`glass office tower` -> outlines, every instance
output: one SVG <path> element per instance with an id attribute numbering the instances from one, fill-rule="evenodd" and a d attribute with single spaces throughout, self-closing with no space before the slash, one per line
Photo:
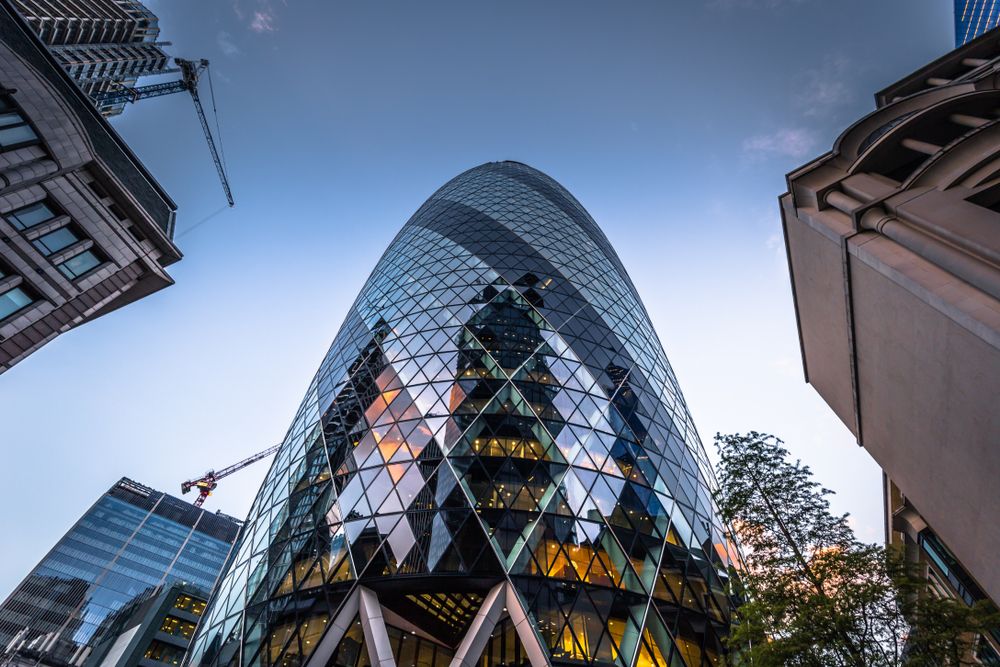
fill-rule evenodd
<path id="1" fill-rule="evenodd" d="M 30 658 L 32 663 L 81 666 L 117 617 L 160 591 L 163 586 L 179 581 L 210 592 L 238 536 L 241 523 L 230 517 L 201 510 L 183 501 L 123 478 L 101 497 L 60 540 L 0 607 L 0 652 Z"/>
<path id="2" fill-rule="evenodd" d="M 730 552 L 712 505 L 713 475 L 671 369 L 630 278 L 604 235 L 582 206 L 552 178 L 518 162 L 485 163 L 454 178 L 426 201 L 394 239 L 360 293 L 320 366 L 254 503 L 236 556 L 217 590 L 188 657 L 191 664 L 254 667 L 545 665 L 717 665 L 730 611 L 724 591 Z"/>
<path id="3" fill-rule="evenodd" d="M 993 0 L 954 0 L 955 6 L 955 43 L 956 47 L 960 46 L 990 30 L 996 27 L 1000 18 L 1000 4 Z"/>

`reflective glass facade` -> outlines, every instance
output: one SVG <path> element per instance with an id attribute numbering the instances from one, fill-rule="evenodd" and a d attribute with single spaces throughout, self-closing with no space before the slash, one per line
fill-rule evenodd
<path id="1" fill-rule="evenodd" d="M 444 666 L 457 659 L 468 665 L 718 665 L 730 612 L 724 590 L 729 551 L 711 502 L 712 473 L 668 361 L 626 271 L 596 223 L 569 193 L 547 176 L 518 162 L 487 163 L 457 176 L 426 201 L 394 239 L 360 293 L 318 370 L 254 503 L 235 557 L 213 599 L 188 657 L 192 664 L 256 667 L 411 665 Z"/>
<path id="2" fill-rule="evenodd" d="M 1000 5 L 994 0 L 955 0 L 955 46 L 960 46 L 990 30 L 996 27 L 1000 18 Z"/>
<path id="3" fill-rule="evenodd" d="M 22 654 L 38 658 L 47 664 L 81 665 L 106 632 L 115 630 L 116 621 L 167 585 L 181 580 L 200 590 L 211 591 L 231 551 L 241 526 L 235 519 L 201 510 L 183 501 L 123 478 L 93 505 L 0 606 L 0 648 L 16 644 Z"/>
<path id="4" fill-rule="evenodd" d="M 184 582 L 176 582 L 163 588 L 158 595 L 126 608 L 116 614 L 117 621 L 107 624 L 109 628 L 101 642 L 95 646 L 91 654 L 82 667 L 161 667 L 165 665 L 180 665 L 205 609 L 209 593 Z"/>

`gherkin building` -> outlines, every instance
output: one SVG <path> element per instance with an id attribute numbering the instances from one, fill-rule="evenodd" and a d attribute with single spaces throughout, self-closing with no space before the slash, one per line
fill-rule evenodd
<path id="1" fill-rule="evenodd" d="M 727 567 L 734 555 L 713 508 L 711 469 L 675 378 L 635 288 L 607 239 L 580 203 L 553 179 L 519 162 L 486 163 L 454 178 L 431 196 L 402 228 L 372 272 L 314 377 L 251 509 L 238 547 L 187 656 L 190 665 L 261 667 L 470 667 L 568 665 L 697 667 L 720 664 L 731 610 L 725 591 Z"/>

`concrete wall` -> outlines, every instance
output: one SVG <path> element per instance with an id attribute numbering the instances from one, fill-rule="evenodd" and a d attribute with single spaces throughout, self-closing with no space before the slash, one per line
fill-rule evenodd
<path id="1" fill-rule="evenodd" d="M 878 108 L 845 129 L 829 151 L 789 174 L 781 206 L 806 377 L 882 467 L 889 481 L 887 494 L 887 534 L 908 525 L 911 542 L 929 527 L 992 599 L 1000 604 L 1000 533 L 994 522 L 1000 511 L 1000 122 L 995 113 L 1000 96 L 1000 43 L 992 32 L 938 59 L 875 95 Z"/>
<path id="2" fill-rule="evenodd" d="M 854 233 L 849 225 L 835 219 L 823 219 L 823 214 L 818 212 L 811 216 L 797 217 L 789 195 L 782 202 L 786 242 L 792 250 L 789 256 L 806 378 L 854 434 L 858 435 L 852 377 L 852 354 L 848 323 L 847 287 L 843 270 L 844 258 L 841 239 Z"/>
<path id="3" fill-rule="evenodd" d="M 793 209 L 787 197 L 782 204 L 807 378 L 861 442 L 916 509 L 994 600 L 1000 600 L 1000 530 L 995 529 L 1000 510 L 1000 331 L 1000 302 L 875 232 L 854 233 L 845 216 L 833 210 Z M 850 371 L 856 364 L 856 386 Z"/>
<path id="4" fill-rule="evenodd" d="M 857 351 L 859 389 L 863 444 L 912 504 L 994 600 L 1000 599 L 1000 532 L 996 524 L 1000 508 L 1000 346 L 973 333 L 949 313 L 940 295 L 943 291 L 966 306 L 993 300 L 882 237 L 874 237 L 853 249 L 850 265 Z"/>

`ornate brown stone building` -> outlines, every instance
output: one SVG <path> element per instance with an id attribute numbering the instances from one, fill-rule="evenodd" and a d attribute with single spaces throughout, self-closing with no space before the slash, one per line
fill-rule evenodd
<path id="1" fill-rule="evenodd" d="M 995 30 L 932 63 L 876 94 L 877 109 L 844 131 L 830 152 L 788 175 L 789 192 L 781 197 L 785 236 L 806 377 L 884 470 L 888 540 L 905 545 L 910 556 L 928 564 L 930 576 L 945 589 L 970 601 L 986 597 L 1000 601 L 1000 532 L 993 521 L 1000 515 L 1000 147 L 1000 37 Z"/>
<path id="2" fill-rule="evenodd" d="M 182 256 L 172 241 L 175 205 L 6 0 L 0 3 L 0 374 L 61 333 L 172 284 L 164 268 Z"/>

